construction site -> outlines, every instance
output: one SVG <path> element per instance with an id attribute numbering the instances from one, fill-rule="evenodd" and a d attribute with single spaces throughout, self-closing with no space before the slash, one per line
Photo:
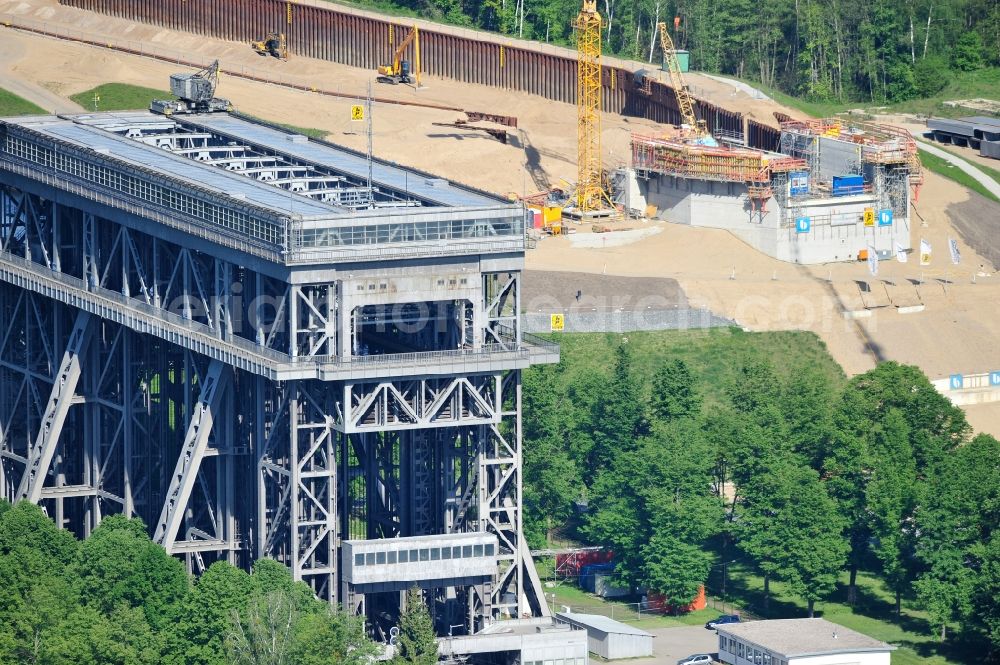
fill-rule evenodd
<path id="1" fill-rule="evenodd" d="M 408 587 L 419 586 L 432 612 L 443 655 L 457 662 L 587 664 L 587 633 L 555 622 L 522 532 L 521 372 L 532 365 L 559 362 L 558 345 L 527 333 L 524 313 L 571 317 L 582 292 L 609 299 L 624 289 L 685 303 L 748 330 L 812 330 L 850 376 L 886 359 L 916 364 L 933 379 L 1000 368 L 997 265 L 999 205 L 921 168 L 917 142 L 907 130 L 878 119 L 796 119 L 790 110 L 723 80 L 681 70 L 666 23 L 657 26 L 663 66 L 604 57 L 597 3 L 583 0 L 575 50 L 374 13 L 320 1 L 0 0 L 0 85 L 51 113 L 0 121 L 0 303 L 8 329 L 0 354 L 3 496 L 40 503 L 58 524 L 85 536 L 109 513 L 140 516 L 157 541 L 197 573 L 219 559 L 247 568 L 260 557 L 281 560 L 319 596 L 365 617 L 374 638 L 390 646 Z M 83 108 L 68 98 L 109 82 L 172 90 L 173 96 L 132 112 Z M 1000 435 L 999 404 L 971 400 L 964 407 L 974 428 Z M 934 261 L 905 260 L 923 239 L 936 248 Z M 945 265 L 952 237 L 964 263 Z"/>
<path id="2" fill-rule="evenodd" d="M 911 249 L 910 200 L 916 197 L 923 179 L 916 143 L 907 131 L 884 125 L 838 119 L 798 121 L 787 118 L 780 123 L 780 152 L 756 150 L 726 143 L 632 136 L 632 168 L 637 179 L 628 203 L 634 211 L 651 210 L 657 218 L 678 223 L 729 230 L 751 246 L 779 260 L 807 264 L 821 264 L 867 257 L 868 252 L 877 252 L 886 259 Z"/>

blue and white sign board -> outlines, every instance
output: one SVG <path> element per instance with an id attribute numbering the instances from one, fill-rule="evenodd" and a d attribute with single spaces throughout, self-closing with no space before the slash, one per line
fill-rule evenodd
<path id="1" fill-rule="evenodd" d="M 890 209 L 882 209 L 878 211 L 878 226 L 892 226 L 893 222 L 893 211 Z"/>
<path id="2" fill-rule="evenodd" d="M 955 390 L 963 388 L 964 379 L 962 374 L 954 374 L 949 376 L 949 383 L 950 389 Z"/>
<path id="3" fill-rule="evenodd" d="M 991 371 L 989 375 L 989 382 L 991 386 L 1000 386 L 1000 371 Z"/>
<path id="4" fill-rule="evenodd" d="M 797 217 L 796 220 L 796 233 L 809 233 L 811 226 L 811 221 L 809 217 Z"/>
<path id="5" fill-rule="evenodd" d="M 790 196 L 805 195 L 809 193 L 809 172 L 793 172 L 789 174 L 789 192 Z"/>

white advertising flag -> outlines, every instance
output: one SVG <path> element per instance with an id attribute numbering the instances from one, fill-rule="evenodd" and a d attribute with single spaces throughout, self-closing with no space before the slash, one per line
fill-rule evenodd
<path id="1" fill-rule="evenodd" d="M 896 258 L 899 263 L 908 263 L 908 257 L 906 251 L 900 242 L 895 243 L 896 254 Z"/>
<path id="2" fill-rule="evenodd" d="M 957 242 L 955 239 L 949 238 L 949 246 L 951 257 L 953 264 L 957 265 L 960 263 L 961 257 Z"/>
<path id="3" fill-rule="evenodd" d="M 872 276 L 878 276 L 878 268 L 879 262 L 877 250 L 873 246 L 869 246 L 868 251 L 868 266 Z"/>
<path id="4" fill-rule="evenodd" d="M 920 265 L 925 266 L 930 265 L 932 249 L 931 244 L 927 241 L 921 238 L 920 245 Z"/>

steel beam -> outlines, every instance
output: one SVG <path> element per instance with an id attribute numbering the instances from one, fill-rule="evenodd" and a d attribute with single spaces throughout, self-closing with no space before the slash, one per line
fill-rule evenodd
<path id="1" fill-rule="evenodd" d="M 197 402 L 193 407 L 190 420 L 154 534 L 154 540 L 172 553 L 174 544 L 188 508 L 188 502 L 204 457 L 206 453 L 214 421 L 223 395 L 231 378 L 231 368 L 217 360 L 212 360 L 204 376 Z"/>
<path id="2" fill-rule="evenodd" d="M 17 498 L 37 503 L 41 500 L 43 486 L 55 453 L 69 409 L 72 405 L 75 393 L 81 374 L 81 355 L 86 349 L 92 335 L 91 316 L 81 310 L 77 315 L 44 412 L 36 440 L 30 450 L 26 469 L 17 492 Z"/>

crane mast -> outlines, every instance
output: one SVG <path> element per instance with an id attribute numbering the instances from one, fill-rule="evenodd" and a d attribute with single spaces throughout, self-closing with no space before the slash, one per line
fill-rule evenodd
<path id="1" fill-rule="evenodd" d="M 676 97 L 679 112 L 681 116 L 682 124 L 687 126 L 696 136 L 704 136 L 708 134 L 705 120 L 698 120 L 695 115 L 692 97 L 684 80 L 676 53 L 676 49 L 670 36 L 665 22 L 659 22 L 658 27 L 664 60 Z"/>
<path id="2" fill-rule="evenodd" d="M 602 209 L 605 197 L 602 179 L 601 143 L 601 68 L 600 64 L 602 19 L 596 8 L 596 0 L 583 0 L 583 6 L 574 23 L 577 32 L 578 72 L 577 108 L 578 112 L 578 177 L 576 193 L 576 204 L 579 211 L 586 212 Z"/>

